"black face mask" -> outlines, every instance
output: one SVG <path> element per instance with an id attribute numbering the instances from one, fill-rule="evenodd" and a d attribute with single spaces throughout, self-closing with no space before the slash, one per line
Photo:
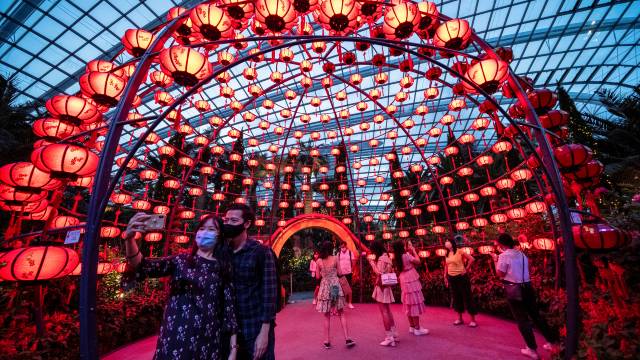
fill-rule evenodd
<path id="1" fill-rule="evenodd" d="M 222 231 L 225 237 L 232 238 L 233 238 L 239 235 L 244 231 L 245 231 L 244 223 L 236 225 L 228 224 L 223 224 L 222 227 Z"/>

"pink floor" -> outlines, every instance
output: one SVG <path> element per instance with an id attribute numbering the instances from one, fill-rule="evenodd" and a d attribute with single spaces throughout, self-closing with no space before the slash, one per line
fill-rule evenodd
<path id="1" fill-rule="evenodd" d="M 454 318 L 452 310 L 443 308 L 429 308 L 422 318 L 423 325 L 432 331 L 430 335 L 419 337 L 408 334 L 408 323 L 402 312 L 402 305 L 391 305 L 401 336 L 400 342 L 396 348 L 385 348 L 377 344 L 384 338 L 381 320 L 376 304 L 356 304 L 356 309 L 347 311 L 351 335 L 358 345 L 352 349 L 346 349 L 338 317 L 332 320 L 332 341 L 335 347 L 330 350 L 323 349 L 322 316 L 315 311 L 308 299 L 288 306 L 278 316 L 278 325 L 276 329 L 276 356 L 277 360 L 371 359 L 375 360 L 436 359 L 453 359 L 457 360 L 470 359 L 527 359 L 519 354 L 519 350 L 524 344 L 515 323 L 485 315 L 478 315 L 479 327 L 474 329 L 466 326 L 451 326 Z M 142 340 L 120 349 L 102 358 L 108 360 L 116 360 L 151 359 L 155 345 L 155 337 Z M 538 342 L 543 359 L 550 358 L 542 349 L 543 339 L 538 335 Z"/>

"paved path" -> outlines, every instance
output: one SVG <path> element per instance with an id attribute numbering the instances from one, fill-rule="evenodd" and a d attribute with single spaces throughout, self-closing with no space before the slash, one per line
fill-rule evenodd
<path id="1" fill-rule="evenodd" d="M 338 317 L 332 319 L 332 340 L 334 348 L 326 351 L 322 346 L 324 339 L 322 333 L 322 315 L 315 311 L 309 300 L 300 300 L 293 304 L 288 305 L 278 316 L 278 325 L 276 329 L 276 359 L 281 360 L 324 360 L 329 359 L 366 360 L 449 359 L 455 360 L 478 359 L 504 360 L 509 359 L 527 359 L 518 353 L 524 343 L 517 329 L 515 323 L 482 314 L 478 316 L 478 328 L 450 325 L 455 318 L 452 310 L 444 308 L 428 308 L 422 319 L 423 326 L 430 328 L 431 334 L 420 337 L 408 334 L 408 323 L 399 304 L 392 305 L 393 314 L 400 331 L 400 341 L 396 348 L 388 348 L 377 345 L 384 337 L 381 319 L 376 304 L 355 304 L 356 309 L 347 311 L 351 335 L 358 345 L 351 349 L 346 349 Z M 155 345 L 155 336 L 132 344 L 108 355 L 103 359 L 116 360 L 151 359 Z M 543 340 L 538 334 L 538 342 L 541 354 L 545 360 L 550 357 L 541 348 Z"/>

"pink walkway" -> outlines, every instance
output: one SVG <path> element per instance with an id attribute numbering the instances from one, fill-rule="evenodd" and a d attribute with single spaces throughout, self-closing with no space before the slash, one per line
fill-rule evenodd
<path id="1" fill-rule="evenodd" d="M 332 319 L 333 349 L 325 350 L 322 346 L 322 317 L 312 307 L 309 299 L 295 304 L 288 305 L 278 316 L 278 323 L 276 334 L 276 359 L 281 360 L 370 359 L 375 360 L 438 359 L 453 359 L 457 360 L 472 359 L 527 359 L 519 354 L 519 349 L 524 346 L 515 323 L 485 315 L 478 315 L 479 327 L 474 329 L 466 326 L 451 326 L 454 319 L 452 310 L 443 308 L 429 308 L 423 319 L 424 326 L 432 330 L 430 335 L 419 337 L 408 334 L 408 323 L 402 312 L 402 305 L 393 305 L 392 308 L 401 336 L 400 342 L 396 348 L 387 348 L 377 345 L 384 337 L 381 320 L 376 304 L 356 304 L 356 309 L 347 311 L 352 338 L 357 342 L 356 348 L 346 350 L 338 318 Z M 104 360 L 116 360 L 151 359 L 155 345 L 155 336 L 132 344 L 106 356 Z M 547 360 L 550 356 L 542 350 L 543 339 L 538 335 L 541 356 Z"/>

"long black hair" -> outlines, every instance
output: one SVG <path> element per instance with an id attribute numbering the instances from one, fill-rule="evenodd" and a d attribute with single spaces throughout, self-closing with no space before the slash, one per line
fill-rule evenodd
<path id="1" fill-rule="evenodd" d="M 393 261 L 397 271 L 401 273 L 404 269 L 403 262 L 402 258 L 405 252 L 405 248 L 404 244 L 402 240 L 396 240 L 392 245 L 392 247 L 394 255 L 394 259 Z"/>
<path id="2" fill-rule="evenodd" d="M 451 251 L 452 251 L 454 255 L 457 253 L 458 247 L 456 239 L 459 236 L 456 236 L 451 239 L 447 240 L 452 244 L 452 247 L 450 251 L 448 248 L 445 257 L 448 257 L 450 252 Z"/>
<path id="3" fill-rule="evenodd" d="M 377 261 L 379 257 L 386 253 L 386 250 L 381 240 L 376 240 L 371 243 L 370 249 L 375 256 L 375 260 Z"/>

